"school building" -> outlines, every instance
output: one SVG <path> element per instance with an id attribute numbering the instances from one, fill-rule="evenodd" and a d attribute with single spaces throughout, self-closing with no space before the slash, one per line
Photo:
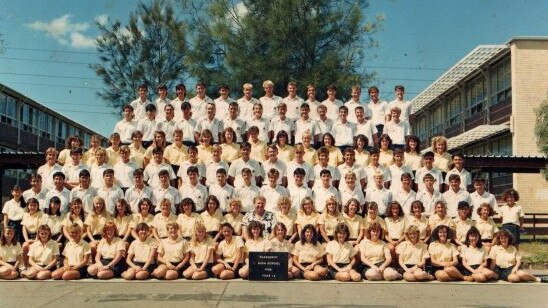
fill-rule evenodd
<path id="1" fill-rule="evenodd" d="M 60 150 L 65 147 L 66 137 L 79 134 L 85 145 L 89 145 L 90 137 L 97 133 L 77 123 L 47 107 L 16 91 L 0 83 L 0 154 L 3 158 L 0 163 L 1 183 L 1 194 L 3 198 L 9 196 L 11 187 L 18 182 L 25 187 L 28 187 L 27 177 L 34 170 L 16 169 L 9 169 L 13 165 L 18 165 L 18 169 L 26 163 L 25 158 L 34 159 L 33 154 L 43 153 L 48 147 L 54 147 Z M 45 160 L 41 156 L 42 164 Z M 16 164 L 18 162 L 22 165 Z"/>
<path id="2" fill-rule="evenodd" d="M 448 138 L 448 150 L 453 153 L 460 152 L 470 156 L 494 157 L 498 156 L 507 157 L 510 164 L 517 158 L 543 157 L 539 150 L 534 133 L 535 119 L 535 111 L 548 96 L 548 37 L 516 37 L 501 45 L 481 45 L 477 47 L 443 74 L 433 83 L 412 100 L 414 118 L 413 131 L 423 142 L 422 148 L 430 147 L 429 142 L 433 136 L 443 135 Z M 548 213 L 548 183 L 542 174 L 491 172 L 487 175 L 492 193 L 498 194 L 508 187 L 514 187 L 520 194 L 520 203 L 528 213 L 537 212 Z"/>

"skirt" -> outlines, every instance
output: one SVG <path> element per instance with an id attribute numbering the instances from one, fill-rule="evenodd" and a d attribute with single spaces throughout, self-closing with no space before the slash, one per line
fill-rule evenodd
<path id="1" fill-rule="evenodd" d="M 328 266 L 328 278 L 331 279 L 335 279 L 335 275 L 339 272 L 336 269 L 331 266 Z M 349 263 L 336 263 L 336 264 L 339 268 L 343 268 L 349 265 L 347 264 Z"/>
<path id="2" fill-rule="evenodd" d="M 213 272 L 212 271 L 213 265 L 212 263 L 208 263 L 205 267 L 204 270 L 207 274 L 207 277 L 210 278 L 214 276 Z M 195 263 L 196 267 L 199 268 L 201 267 L 203 263 Z"/>
<path id="3" fill-rule="evenodd" d="M 473 273 L 463 266 L 462 269 L 462 271 L 463 275 L 468 276 L 472 275 Z M 471 265 L 469 266 L 475 270 L 480 267 L 480 264 L 475 264 L 477 265 Z"/>
<path id="4" fill-rule="evenodd" d="M 513 266 L 511 266 L 507 268 L 502 268 L 498 266 L 496 266 L 494 270 L 494 271 L 501 280 L 508 281 L 508 277 L 511 273 L 513 268 Z"/>
<path id="5" fill-rule="evenodd" d="M 149 274 L 150 276 L 155 269 L 156 269 L 157 265 L 155 264 L 150 264 L 146 270 Z M 144 262 L 133 262 L 135 265 L 140 267 L 143 268 L 145 264 Z"/>
<path id="6" fill-rule="evenodd" d="M 122 272 L 124 272 L 126 268 L 126 265 L 124 260 L 122 258 L 118 263 L 113 266 L 112 269 L 113 272 L 115 277 L 120 277 Z M 103 258 L 101 260 L 102 265 L 105 266 L 112 262 L 113 259 L 109 259 Z"/>

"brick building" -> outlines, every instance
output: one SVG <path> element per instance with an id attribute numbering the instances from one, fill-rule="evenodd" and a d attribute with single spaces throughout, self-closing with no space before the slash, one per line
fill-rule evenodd
<path id="1" fill-rule="evenodd" d="M 462 152 L 468 155 L 497 155 L 522 157 L 541 156 L 534 136 L 535 111 L 547 96 L 548 92 L 548 37 L 517 37 L 502 45 L 481 45 L 477 47 L 442 75 L 416 97 L 412 100 L 414 116 L 413 131 L 423 142 L 423 148 L 429 146 L 429 141 L 433 136 L 444 135 L 449 139 L 449 152 Z M 508 187 L 514 187 L 520 194 L 520 203 L 527 212 L 548 212 L 548 183 L 542 174 L 494 173 L 487 174 L 491 191 L 496 194 Z"/>

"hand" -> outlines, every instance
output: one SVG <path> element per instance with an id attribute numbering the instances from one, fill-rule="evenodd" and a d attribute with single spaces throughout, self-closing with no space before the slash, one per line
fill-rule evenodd
<path id="1" fill-rule="evenodd" d="M 344 272 L 350 272 L 352 269 L 353 268 L 349 265 L 345 267 L 341 270 Z"/>
<path id="2" fill-rule="evenodd" d="M 304 270 L 307 271 L 311 271 L 313 268 L 313 266 L 311 265 L 309 265 L 305 267 Z"/>
<path id="3" fill-rule="evenodd" d="M 167 267 L 168 269 L 177 271 L 178 269 L 177 267 L 172 264 L 168 264 Z"/>
<path id="4" fill-rule="evenodd" d="M 143 268 L 139 267 L 135 267 L 135 271 L 138 272 L 143 270 Z"/>
<path id="5" fill-rule="evenodd" d="M 111 269 L 110 266 L 106 265 L 104 266 L 103 267 L 102 265 L 101 270 L 110 270 Z"/>

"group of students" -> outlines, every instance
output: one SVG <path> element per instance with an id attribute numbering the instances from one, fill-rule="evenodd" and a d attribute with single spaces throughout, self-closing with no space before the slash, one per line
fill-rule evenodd
<path id="1" fill-rule="evenodd" d="M 508 252 L 518 243 L 524 215 L 515 190 L 508 190 L 503 196 L 504 206 L 498 207 L 494 196 L 485 190 L 485 179 L 471 179 L 462 155 L 447 153 L 447 138 L 433 137 L 431 151 L 421 154 L 420 141 L 409 129 L 410 103 L 403 100 L 404 86 L 395 86 L 396 100 L 390 103 L 380 101 L 378 87 L 369 87 L 370 103 L 360 103 L 360 87 L 352 87 L 352 99 L 344 105 L 336 99 L 336 86 L 327 87 L 328 98 L 322 103 L 315 101 L 315 86 L 308 86 L 306 103 L 296 95 L 296 83 L 288 83 L 288 96 L 283 99 L 273 95 L 273 82 L 264 81 L 265 96 L 259 100 L 252 98 L 252 85 L 244 85 L 244 97 L 235 103 L 228 96 L 228 86 L 219 87 L 220 97 L 214 101 L 205 96 L 205 84 L 197 83 L 195 97 L 186 102 L 185 85 L 177 85 L 177 98 L 169 102 L 165 85 L 158 86 L 159 98 L 153 103 L 147 100 L 147 86 L 139 86 L 139 98 L 124 107 L 124 119 L 117 124 L 108 148 L 101 147 L 101 138 L 93 135 L 88 151 L 77 136 L 68 137 L 67 148 L 59 153 L 53 147 L 45 150 L 46 163 L 30 178 L 31 188 L 23 192 L 18 185 L 12 189 L 12 198 L 3 206 L 4 226 L 0 251 L 0 277 L 8 279 L 21 275 L 33 279 L 75 279 L 90 275 L 102 279 L 121 277 L 128 279 L 174 279 L 183 276 L 188 279 L 248 277 L 247 254 L 252 251 L 277 251 L 291 254 L 288 276 L 314 280 L 329 277 L 343 281 L 405 279 L 409 281 L 468 279 L 483 281 L 498 277 L 512 281 L 528 281 L 534 279 L 520 269 L 520 251 Z M 502 218 L 502 231 L 498 230 L 491 218 L 497 212 Z M 468 253 L 469 249 L 483 251 L 483 257 Z M 480 233 L 479 240 L 473 242 L 474 230 Z M 508 244 L 498 238 L 508 233 Z M 446 236 L 441 236 L 440 226 L 445 226 Z M 500 269 L 513 269 L 505 275 Z"/>

